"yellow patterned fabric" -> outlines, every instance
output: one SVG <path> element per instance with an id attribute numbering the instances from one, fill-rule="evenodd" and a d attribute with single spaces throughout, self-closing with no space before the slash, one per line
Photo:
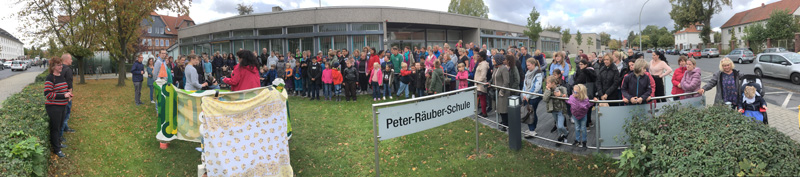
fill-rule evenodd
<path id="1" fill-rule="evenodd" d="M 276 90 L 272 89 L 264 89 L 257 95 L 249 99 L 234 101 L 221 101 L 211 97 L 202 97 L 202 111 L 200 131 L 203 137 L 203 159 L 208 176 L 269 176 L 290 177 L 294 175 L 290 163 L 287 133 L 287 116 L 286 97 Z"/>

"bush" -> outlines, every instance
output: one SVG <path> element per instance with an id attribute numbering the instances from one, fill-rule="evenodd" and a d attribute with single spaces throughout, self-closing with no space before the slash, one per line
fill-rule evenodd
<path id="1" fill-rule="evenodd" d="M 47 79 L 46 78 L 49 74 L 49 69 L 47 69 L 42 73 L 40 74 L 35 77 L 35 82 L 43 82 Z"/>
<path id="2" fill-rule="evenodd" d="M 797 143 L 782 133 L 766 125 L 757 123 L 737 112 L 723 106 L 717 106 L 708 108 L 680 107 L 665 107 L 664 114 L 653 119 L 648 117 L 635 117 L 626 122 L 625 128 L 631 147 L 623 152 L 618 163 L 621 169 L 618 175 L 639 176 L 709 176 L 758 175 L 796 176 L 800 175 L 800 149 Z"/>
<path id="3" fill-rule="evenodd" d="M 0 176 L 45 176 L 46 174 L 50 150 L 48 122 L 49 118 L 46 113 L 44 106 L 45 99 L 43 93 L 43 83 L 37 75 L 37 81 L 27 86 L 20 92 L 9 97 L 4 101 L 3 108 L 0 108 Z"/>

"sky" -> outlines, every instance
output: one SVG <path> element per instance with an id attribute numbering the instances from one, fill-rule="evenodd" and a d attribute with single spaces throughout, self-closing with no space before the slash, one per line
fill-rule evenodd
<path id="1" fill-rule="evenodd" d="M 630 31 L 638 31 L 640 9 L 646 0 L 494 0 L 483 0 L 489 8 L 489 18 L 495 20 L 522 25 L 527 25 L 527 19 L 534 5 L 540 13 L 539 21 L 543 25 L 560 26 L 571 29 L 572 34 L 578 30 L 582 33 L 594 33 L 605 32 L 611 34 L 613 39 L 625 39 Z M 190 9 L 190 16 L 198 24 L 238 15 L 236 8 L 237 3 L 253 4 L 254 13 L 271 12 L 272 6 L 279 6 L 286 10 L 317 7 L 322 6 L 380 6 L 401 7 L 423 9 L 446 12 L 450 1 L 445 0 L 306 0 L 193 0 Z M 674 23 L 669 14 L 671 6 L 668 0 L 653 0 L 644 5 L 641 15 L 642 29 L 647 25 L 654 25 L 666 27 L 671 30 L 674 28 Z M 715 31 L 736 13 L 757 7 L 764 3 L 771 3 L 779 0 L 732 0 L 732 6 L 724 6 L 721 12 L 713 16 L 711 25 Z M 30 47 L 32 41 L 37 39 L 25 37 L 19 32 L 20 23 L 15 19 L 9 18 L 11 14 L 15 13 L 22 7 L 9 0 L 2 0 L 0 4 L 4 9 L 0 11 L 0 27 L 8 31 L 25 42 L 26 47 Z M 157 13 L 174 16 L 178 14 L 162 10 Z"/>

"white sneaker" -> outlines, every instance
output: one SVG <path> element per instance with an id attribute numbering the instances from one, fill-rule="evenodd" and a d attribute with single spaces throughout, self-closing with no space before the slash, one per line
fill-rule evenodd
<path id="1" fill-rule="evenodd" d="M 529 134 L 532 136 L 536 136 L 539 134 L 537 132 L 533 131 L 529 131 Z"/>
<path id="2" fill-rule="evenodd" d="M 575 124 L 573 123 L 575 123 L 574 119 L 570 119 L 571 123 Z"/>
<path id="3" fill-rule="evenodd" d="M 389 99 L 393 99 L 393 97 L 391 96 L 389 96 Z"/>
<path id="4" fill-rule="evenodd" d="M 151 103 L 155 104 L 156 102 L 155 101 L 151 101 Z"/>
<path id="5" fill-rule="evenodd" d="M 386 99 L 385 95 L 383 98 L 382 96 L 382 100 L 386 100 Z"/>

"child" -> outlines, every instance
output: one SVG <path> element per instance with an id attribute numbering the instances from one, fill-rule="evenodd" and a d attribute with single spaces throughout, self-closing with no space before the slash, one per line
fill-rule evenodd
<path id="1" fill-rule="evenodd" d="M 269 77 L 266 64 L 259 69 L 260 75 L 261 86 L 265 86 Z"/>
<path id="2" fill-rule="evenodd" d="M 325 98 L 325 100 L 331 100 L 332 93 L 331 93 L 333 85 L 332 72 L 331 66 L 330 63 L 325 63 L 325 68 L 322 73 L 321 79 L 324 85 L 323 86 L 323 95 Z"/>
<path id="3" fill-rule="evenodd" d="M 397 94 L 399 98 L 400 93 L 405 93 L 405 98 L 408 99 L 409 97 L 409 88 L 408 88 L 410 81 L 411 73 L 412 72 L 407 69 L 408 64 L 405 63 L 401 63 L 400 81 L 398 90 Z"/>
<path id="4" fill-rule="evenodd" d="M 429 95 L 434 94 L 432 89 L 431 88 L 431 83 L 432 81 L 431 74 L 433 71 L 431 70 L 426 72 L 425 73 L 425 91 L 426 89 L 425 95 Z"/>
<path id="5" fill-rule="evenodd" d="M 561 78 L 560 80 L 561 75 L 552 75 L 547 77 L 546 86 L 543 96 L 543 100 L 547 105 L 547 112 L 552 114 L 555 119 L 557 129 L 559 134 L 557 141 L 567 143 L 566 138 L 568 134 L 568 131 L 565 126 L 565 112 L 568 111 L 564 100 L 556 99 L 550 97 L 561 97 L 566 96 L 567 89 L 560 85 Z M 559 146 L 558 142 L 556 145 Z"/>
<path id="6" fill-rule="evenodd" d="M 412 68 L 412 75 L 411 80 L 412 78 L 413 87 L 415 88 L 416 96 L 419 97 L 425 96 L 425 90 L 426 76 L 424 72 L 424 68 L 422 68 L 422 64 L 420 62 L 416 62 Z"/>
<path id="7" fill-rule="evenodd" d="M 386 96 L 389 95 L 389 99 L 393 99 L 391 95 L 392 91 L 392 89 L 391 84 L 394 78 L 393 79 L 393 74 L 394 70 L 392 69 L 393 67 L 390 61 L 388 61 L 384 63 L 384 69 L 382 70 L 383 84 L 384 82 L 383 86 L 383 100 L 386 100 Z"/>
<path id="8" fill-rule="evenodd" d="M 576 132 L 575 139 L 573 146 L 583 145 L 581 146 L 586 149 L 586 139 L 587 133 L 586 128 L 587 116 L 593 103 L 589 101 L 586 88 L 583 84 L 578 84 L 573 87 L 573 93 L 566 102 L 571 105 L 570 111 L 572 112 L 574 123 L 575 121 L 575 130 Z"/>
<path id="9" fill-rule="evenodd" d="M 430 85 L 428 88 L 428 93 L 433 94 L 435 94 L 440 93 L 444 91 L 444 84 L 445 78 L 443 69 L 442 69 L 440 61 L 435 61 L 434 64 L 434 69 L 432 69 L 429 80 L 430 80 Z"/>
<path id="10" fill-rule="evenodd" d="M 345 93 L 346 101 L 350 101 L 351 99 L 355 102 L 357 98 L 356 94 L 357 84 L 359 80 L 359 74 L 355 64 L 353 64 L 354 60 L 351 60 L 346 62 L 347 67 L 344 70 L 344 83 L 342 84 L 345 88 Z"/>
<path id="11" fill-rule="evenodd" d="M 458 66 L 458 73 L 456 77 L 458 88 L 456 89 L 460 89 L 467 88 L 468 86 L 468 82 L 467 80 L 469 76 L 469 74 L 465 69 L 465 64 L 463 63 L 459 63 Z"/>
<path id="12" fill-rule="evenodd" d="M 766 110 L 766 106 L 763 97 L 759 94 L 758 90 L 760 90 L 760 86 L 750 83 L 749 83 L 744 86 L 744 91 L 743 96 L 741 102 L 737 105 L 740 105 L 739 112 L 746 116 L 751 117 L 761 122 L 768 123 L 764 122 L 763 115 L 760 110 L 762 109 Z"/>
<path id="13" fill-rule="evenodd" d="M 301 92 L 303 92 L 304 91 L 302 75 L 302 69 L 301 62 L 297 60 L 295 66 L 293 70 L 294 88 L 295 92 L 294 94 L 295 96 L 299 96 Z"/>
<path id="14" fill-rule="evenodd" d="M 285 88 L 287 91 L 287 93 L 292 93 L 294 89 L 294 73 L 290 63 L 285 63 L 285 73 L 283 78 L 285 83 Z"/>
<path id="15" fill-rule="evenodd" d="M 370 76 L 369 82 L 372 87 L 373 93 L 373 101 L 379 101 L 380 99 L 380 86 L 384 85 L 383 84 L 383 81 L 382 76 L 383 78 L 383 73 L 380 68 L 380 64 L 376 62 L 376 63 L 373 64 L 373 68 L 369 73 L 369 78 Z"/>
<path id="16" fill-rule="evenodd" d="M 332 71 L 331 71 L 333 83 L 333 93 L 336 97 L 336 102 L 341 101 L 340 97 L 339 96 L 341 93 L 341 89 L 342 91 L 341 85 L 343 81 L 342 75 L 338 68 L 339 68 L 339 63 L 332 63 Z"/>

